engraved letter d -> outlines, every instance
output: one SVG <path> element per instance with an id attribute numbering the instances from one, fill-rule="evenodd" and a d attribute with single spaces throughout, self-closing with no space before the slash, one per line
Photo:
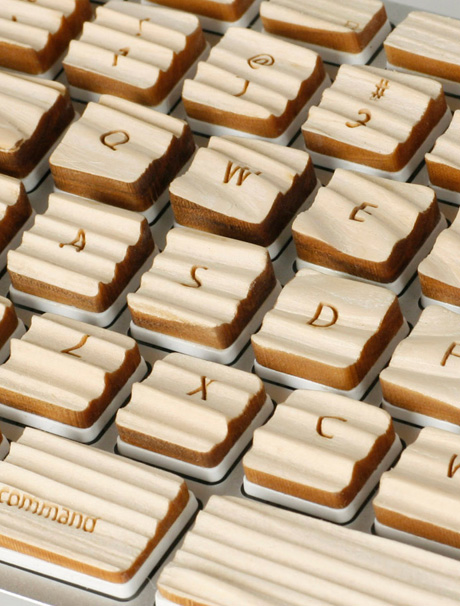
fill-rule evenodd
<path id="1" fill-rule="evenodd" d="M 313 318 L 308 321 L 307 324 L 316 327 L 324 327 L 322 328 L 333 326 L 337 322 L 338 318 L 338 312 L 333 306 L 323 303 L 319 303 Z M 321 320 L 322 315 L 324 311 L 327 318 L 332 314 L 330 319 Z M 329 314 L 327 310 L 331 310 Z"/>

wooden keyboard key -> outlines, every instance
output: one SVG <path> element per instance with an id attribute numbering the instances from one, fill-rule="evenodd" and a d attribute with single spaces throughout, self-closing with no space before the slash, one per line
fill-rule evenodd
<path id="1" fill-rule="evenodd" d="M 50 167 L 57 186 L 65 191 L 119 207 L 144 213 L 150 222 L 161 210 L 168 199 L 168 185 L 183 168 L 195 150 L 195 143 L 190 129 L 186 122 L 132 102 L 108 95 L 103 95 L 98 103 L 88 103 L 81 118 L 71 126 L 50 159 Z"/>
<path id="2" fill-rule="evenodd" d="M 95 439 L 118 408 L 129 396 L 132 383 L 144 377 L 146 369 L 136 342 L 131 338 L 118 333 L 52 314 L 32 317 L 30 328 L 21 339 L 11 339 L 11 354 L 7 362 L 0 366 L 0 404 L 2 415 L 6 418 L 83 441 Z"/>
<path id="3" fill-rule="evenodd" d="M 252 447 L 242 460 L 245 472 L 244 489 L 250 496 L 340 523 L 349 522 L 358 512 L 378 482 L 380 476 L 393 462 L 401 450 L 400 439 L 396 436 L 390 415 L 374 406 L 334 394 L 303 390 L 298 390 L 291 394 L 284 403 L 278 404 L 274 414 L 265 425 L 255 430 Z"/>
<path id="4" fill-rule="evenodd" d="M 196 508 L 196 501 L 181 478 L 107 452 L 26 427 L 18 441 L 12 443 L 9 455 L 0 465 L 0 543 L 2 550 L 2 560 L 30 571 L 50 577 L 94 591 L 122 599 L 130 598 L 135 594 L 189 521 Z"/>
<path id="5" fill-rule="evenodd" d="M 317 186 L 317 181 L 311 160 L 305 152 L 262 141 L 230 136 L 226 137 L 211 137 L 207 148 L 199 148 L 188 171 L 174 180 L 170 187 L 171 203 L 177 223 L 188 227 L 239 239 L 268 247 L 273 245 Z"/>
<path id="6" fill-rule="evenodd" d="M 382 368 L 391 354 L 392 349 L 408 330 L 395 294 L 384 288 L 340 277 L 325 275 L 310 269 L 301 269 L 283 289 L 273 309 L 265 315 L 260 331 L 251 337 L 256 360 L 256 371 L 260 376 L 298 388 L 307 388 L 333 390 L 360 399 L 378 373 L 377 367 Z"/>
<path id="7" fill-rule="evenodd" d="M 104 325 L 110 324 L 124 305 L 123 293 L 135 279 L 137 273 L 149 259 L 154 249 L 153 239 L 146 219 L 137 213 L 112 207 L 90 200 L 64 194 L 50 194 L 47 212 L 36 216 L 32 227 L 23 234 L 21 245 L 17 249 L 9 251 L 7 267 L 12 283 L 12 296 L 31 307 L 41 310 L 55 309 L 67 316 L 82 318 Z"/>
<path id="8" fill-rule="evenodd" d="M 274 411 L 261 380 L 253 374 L 212 362 L 173 352 L 155 363 L 151 374 L 146 380 L 133 386 L 132 397 L 128 405 L 117 412 L 116 423 L 119 434 L 118 448 L 121 453 L 170 470 L 210 482 L 220 481 L 229 471 L 251 440 L 254 427 L 260 425 Z"/>

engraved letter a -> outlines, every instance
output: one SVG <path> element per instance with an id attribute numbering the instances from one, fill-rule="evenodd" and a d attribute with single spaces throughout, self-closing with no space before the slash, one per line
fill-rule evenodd
<path id="1" fill-rule="evenodd" d="M 460 358 L 460 354 L 455 351 L 459 344 L 455 342 L 453 342 L 446 351 L 441 362 L 441 366 L 446 366 L 448 360 L 451 356 L 455 357 Z"/>
<path id="2" fill-rule="evenodd" d="M 324 328 L 332 326 L 337 322 L 338 318 L 338 312 L 333 306 L 323 303 L 319 303 L 319 304 L 314 315 L 306 324 L 316 327 L 322 327 Z M 321 316 L 326 316 L 326 319 L 321 319 Z"/>
<path id="3" fill-rule="evenodd" d="M 460 468 L 460 464 L 455 465 L 455 462 L 457 458 L 457 454 L 453 454 L 451 458 L 449 463 L 447 476 L 449 477 L 447 478 L 453 478 L 455 474 Z"/>

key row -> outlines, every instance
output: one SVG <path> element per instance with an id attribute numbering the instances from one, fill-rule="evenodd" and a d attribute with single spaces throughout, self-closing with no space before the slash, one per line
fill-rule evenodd
<path id="1" fill-rule="evenodd" d="M 355 574 L 350 577 L 348 567 L 354 565 L 361 581 L 351 595 L 364 605 L 373 591 L 382 592 L 371 569 L 377 556 L 379 571 L 385 579 L 391 561 L 405 579 L 409 569 L 430 564 L 431 576 L 424 574 L 415 587 L 407 583 L 403 603 L 420 606 L 429 594 L 447 604 L 454 588 L 443 579 L 455 571 L 459 564 L 433 554 L 286 511 L 285 507 L 336 520 L 364 501 L 380 478 L 380 488 L 373 500 L 377 533 L 458 557 L 459 533 L 456 495 L 459 437 L 439 429 L 424 428 L 415 442 L 404 450 L 398 463 L 389 471 L 385 471 L 401 450 L 388 413 L 369 405 L 338 396 L 298 391 L 277 407 L 269 423 L 255 430 L 253 446 L 243 457 L 245 498 L 212 497 L 172 560 L 159 575 L 157 604 L 183 604 L 179 597 L 194 592 L 193 544 L 198 536 L 207 546 L 199 567 L 203 600 L 213 599 L 206 586 L 222 580 L 209 539 L 215 540 L 222 557 L 228 547 L 235 559 L 226 563 L 227 574 L 233 574 L 256 542 L 258 557 L 270 560 L 272 567 L 282 566 L 289 552 L 303 568 L 315 577 L 315 591 L 321 595 L 319 563 L 322 556 L 306 553 L 300 560 L 291 540 L 299 547 L 303 542 L 316 552 L 324 548 L 329 568 L 336 548 L 341 555 L 333 569 L 338 573 L 344 565 L 343 578 L 335 576 L 334 590 L 340 594 L 356 582 Z M 1 535 L 2 557 L 8 563 L 122 599 L 131 598 L 189 524 L 197 511 L 197 500 L 178 475 L 27 427 L 0 464 Z M 161 398 L 168 395 L 178 408 L 187 397 L 189 407 L 193 406 L 193 396 L 178 393 L 194 385 L 204 371 L 215 377 L 194 401 L 197 417 L 188 417 L 188 424 L 214 418 L 205 444 L 201 428 L 195 439 L 168 415 L 168 425 L 154 424 L 153 418 L 136 430 L 143 440 L 143 449 L 172 450 L 175 464 L 197 454 L 215 456 L 219 448 L 208 449 L 217 438 L 224 447 L 241 431 L 241 414 L 251 417 L 260 405 L 260 386 L 245 379 L 236 389 L 226 382 L 235 370 L 223 367 L 216 371 L 211 364 L 174 354 L 164 360 L 163 384 L 157 376 L 145 389 L 162 388 Z M 266 593 L 274 589 L 273 579 L 259 577 L 267 562 L 257 575 Z M 264 538 L 268 536 L 267 546 L 277 544 L 276 553 L 264 552 Z M 342 549 L 344 541 L 360 544 L 360 549 Z M 208 540 L 201 523 L 209 516 Z M 255 536 L 260 523 L 251 513 L 260 515 L 261 537 Z M 179 593 L 181 574 L 188 580 Z M 228 521 L 223 523 L 222 513 L 227 507 Z M 279 507 L 256 503 L 262 499 Z M 306 585 L 298 595 L 309 595 Z M 138 412 L 142 393 L 136 395 Z M 218 415 L 225 426 L 219 430 Z M 129 406 L 122 423 L 128 421 Z"/>
<path id="2" fill-rule="evenodd" d="M 457 112 L 452 120 L 441 85 L 432 79 L 366 66 L 344 66 L 340 68 L 332 87 L 320 76 L 311 75 L 316 84 L 309 85 L 288 112 L 284 100 L 279 107 L 261 111 L 254 96 L 249 103 L 231 89 L 231 79 L 223 78 L 230 88 L 222 95 L 208 83 L 200 83 L 198 79 L 188 81 L 196 98 L 189 105 L 184 91 L 183 101 L 193 131 L 225 135 L 225 139 L 211 139 L 208 147 L 228 157 L 223 176 L 218 183 L 221 187 L 234 179 L 240 187 L 253 172 L 255 177 L 274 172 L 281 182 L 284 163 L 298 171 L 303 156 L 275 146 L 264 145 L 260 138 L 272 143 L 284 138 L 287 144 L 302 126 L 303 137 L 293 145 L 307 150 L 315 164 L 333 169 L 343 167 L 374 175 L 404 181 L 408 180 L 425 157 L 430 180 L 442 199 L 456 200 L 460 189 L 455 141 L 459 117 Z M 195 146 L 189 123 L 113 95 L 102 95 L 97 103 L 89 103 L 80 119 L 76 119 L 67 90 L 62 84 L 41 79 L 25 80 L 8 72 L 0 72 L 3 100 L 2 113 L 7 123 L 1 134 L 3 138 L 0 168 L 3 173 L 23 179 L 27 190 L 31 192 L 50 167 L 57 186 L 67 191 L 144 212 L 151 222 L 167 201 L 167 189 L 173 179 L 188 168 Z M 199 170 L 204 162 L 217 163 L 219 157 L 201 151 L 192 162 L 197 179 L 210 178 L 214 171 Z M 287 122 L 280 130 L 272 120 L 275 115 L 284 116 Z M 260 81 L 257 93 L 268 99 Z M 21 121 L 25 111 L 29 117 L 26 126 Z M 230 141 L 225 147 L 217 147 L 220 140 Z M 263 162 L 263 156 L 273 159 L 270 166 Z M 231 145 L 236 134 L 240 148 Z M 228 41 L 232 47 L 240 45 L 237 41 Z M 206 114 L 206 129 L 200 123 Z M 243 30 L 257 37 L 260 33 Z M 300 91 L 306 82 L 299 80 Z M 250 135 L 244 143 L 242 135 Z"/>
<path id="3" fill-rule="evenodd" d="M 428 305 L 410 334 L 395 294 L 381 287 L 305 269 L 300 270 L 280 292 L 265 252 L 253 258 L 260 266 L 248 268 L 248 246 L 219 247 L 220 258 L 207 265 L 193 265 L 191 275 L 180 251 L 194 247 L 197 232 L 175 229 L 174 249 L 155 258 L 160 261 L 144 277 L 139 290 L 127 296 L 132 318 L 129 337 L 61 315 L 63 324 L 75 327 L 76 333 L 45 322 L 47 316 L 33 316 L 31 327 L 25 337 L 19 340 L 24 331 L 9 300 L 2 299 L 3 320 L 2 363 L 9 355 L 11 338 L 11 357 L 0 369 L 14 369 L 14 387 L 21 395 L 22 373 L 29 374 L 28 366 L 36 365 L 38 385 L 44 372 L 56 373 L 61 359 L 64 385 L 69 372 L 77 408 L 63 422 L 87 441 L 95 439 L 116 409 L 129 395 L 128 375 L 135 383 L 146 372 L 134 337 L 143 343 L 220 363 L 236 364 L 241 353 L 252 343 L 255 373 L 263 379 L 295 389 L 311 389 L 336 393 L 362 400 L 379 376 L 383 394 L 383 407 L 395 417 L 421 426 L 432 425 L 459 433 L 460 419 L 455 393 L 459 379 L 460 315 L 437 305 Z M 96 372 L 91 399 L 81 399 L 75 379 L 81 362 L 83 374 Z M 34 418 L 24 421 L 16 409 L 30 411 L 21 406 L 22 394 L 2 415 L 30 425 Z M 222 261 L 228 254 L 246 261 L 245 266 L 226 268 Z M 105 362 L 91 347 L 91 335 L 107 349 Z M 38 397 L 36 414 L 50 416 L 50 403 L 42 408 Z M 68 394 L 66 388 L 57 401 L 59 411 Z M 93 399 L 99 403 L 91 413 L 86 410 Z M 53 331 L 63 332 L 56 345 Z M 174 269 L 174 274 L 167 276 L 163 268 Z M 56 357 L 55 365 L 45 354 Z M 50 376 L 47 380 L 52 386 L 55 380 Z M 50 417 L 59 422 L 59 415 Z"/>
<path id="4" fill-rule="evenodd" d="M 231 26 L 247 27 L 260 12 L 262 31 L 321 53 L 325 60 L 335 63 L 366 63 L 383 42 L 389 65 L 402 69 L 425 73 L 445 80 L 450 92 L 456 92 L 460 78 L 460 53 L 457 41 L 460 25 L 456 20 L 421 12 L 413 12 L 391 32 L 384 5 L 378 0 L 344 0 L 338 8 L 331 0 L 301 0 L 297 2 L 286 0 L 161 0 L 157 2 L 142 0 L 143 7 L 130 2 L 111 0 L 96 9 L 94 20 L 90 21 L 92 14 L 89 0 L 69 0 L 65 5 L 41 0 L 28 5 L 22 0 L 5 0 L 0 11 L 0 27 L 4 41 L 0 50 L 0 65 L 31 74 L 54 74 L 60 67 L 62 59 L 71 84 L 79 86 L 89 77 L 93 80 L 84 89 L 97 92 L 99 86 L 110 86 L 117 79 L 127 95 L 140 87 L 146 92 L 157 79 L 159 83 L 157 101 L 170 91 L 176 79 L 182 77 L 204 46 L 201 27 L 223 33 Z M 137 72 L 137 81 L 143 80 L 142 88 L 128 72 Z M 255 66 L 267 65 L 267 54 Z"/>
<path id="5" fill-rule="evenodd" d="M 457 312 L 460 304 L 460 278 L 456 269 L 456 251 L 459 245 L 458 218 L 448 229 L 432 189 L 422 185 L 401 183 L 352 171 L 337 169 L 327 187 L 320 187 L 308 154 L 291 148 L 280 148 L 285 154 L 283 160 L 271 156 L 272 144 L 233 138 L 212 138 L 209 146 L 198 151 L 188 171 L 170 184 L 170 195 L 177 228 L 165 233 L 167 246 L 153 264 L 152 272 L 161 268 L 163 278 L 199 289 L 209 266 L 219 263 L 224 276 L 245 267 L 243 257 L 254 260 L 254 278 L 265 270 L 273 273 L 268 257 L 276 257 L 293 235 L 297 256 L 294 271 L 305 268 L 387 287 L 399 295 L 418 271 L 422 288 L 422 304 L 438 303 Z M 125 304 L 127 295 L 137 290 L 142 274 L 145 293 L 153 256 L 158 253 L 146 218 L 142 214 L 89 199 L 60 192 L 51 194 L 45 214 L 34 214 L 21 181 L 0 175 L 1 226 L 3 237 L 0 248 L 0 268 L 8 267 L 14 300 L 34 309 L 60 311 L 103 326 L 111 324 Z M 241 168 L 235 160 L 238 153 L 240 160 L 248 159 L 262 171 Z M 241 331 L 237 330 L 223 342 L 208 345 L 221 348 L 229 346 Z M 246 317 L 246 324 L 272 288 L 273 283 Z M 178 254 L 177 267 L 163 261 Z M 208 272 L 206 282 L 210 288 L 217 277 Z M 274 166 L 283 172 L 279 179 L 269 172 Z M 217 284 L 213 286 L 221 291 L 232 287 Z M 214 169 L 208 175 L 206 167 L 213 163 Z M 187 238 L 192 249 L 186 249 Z M 249 271 L 247 288 L 252 278 Z"/>

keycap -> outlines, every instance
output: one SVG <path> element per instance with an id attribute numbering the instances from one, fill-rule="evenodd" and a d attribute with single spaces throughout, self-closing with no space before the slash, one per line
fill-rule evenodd
<path id="1" fill-rule="evenodd" d="M 46 155 L 73 118 L 75 113 L 66 89 L 62 84 L 40 78 L 23 77 L 0 70 L 0 117 L 2 124 L 0 131 L 0 172 L 23 180 L 29 177 L 30 187 L 26 186 L 27 191 L 33 188 L 48 169 Z M 46 162 L 39 175 L 32 174 L 42 160 Z"/>
<path id="2" fill-rule="evenodd" d="M 195 150 L 195 143 L 190 129 L 186 122 L 132 102 L 109 95 L 103 95 L 98 103 L 88 103 L 80 119 L 71 126 L 50 158 L 50 167 L 57 186 L 62 190 L 130 210 L 142 212 L 151 220 L 161 209 L 168 197 L 167 189 L 170 182 L 184 166 Z"/>
<path id="3" fill-rule="evenodd" d="M 400 339 L 407 330 L 396 296 L 385 288 L 320 273 L 310 269 L 301 269 L 283 289 L 273 309 L 265 315 L 260 331 L 251 337 L 257 363 L 256 372 L 263 377 L 295 387 L 310 388 L 305 382 L 313 383 L 312 388 L 332 389 L 349 392 L 358 387 L 383 355 L 388 359 L 390 354 L 385 351 L 392 341 Z"/>
<path id="4" fill-rule="evenodd" d="M 188 171 L 174 180 L 170 186 L 171 203 L 176 221 L 182 225 L 220 235 L 239 239 L 268 247 L 274 243 L 317 186 L 317 181 L 310 157 L 303 151 L 249 138 L 228 136 L 224 137 L 211 137 L 207 146 L 198 150 Z"/>
<path id="5" fill-rule="evenodd" d="M 440 233 L 430 253 L 419 265 L 418 271 L 424 304 L 435 303 L 445 304 L 454 306 L 453 312 L 456 307 L 460 307 L 460 275 L 458 269 L 458 253 L 460 245 L 460 218 L 458 214 L 450 227 Z"/>
<path id="6" fill-rule="evenodd" d="M 29 199 L 25 190 L 23 183 L 19 180 L 9 176 L 0 174 L 0 268 L 5 266 L 6 262 L 6 253 L 9 247 L 13 247 L 16 243 L 21 231 L 29 221 L 32 214 L 32 210 Z"/>
<path id="7" fill-rule="evenodd" d="M 77 36 L 80 32 L 84 21 L 91 18 L 91 7 L 90 0 L 34 0 L 27 2 L 20 0 L 2 0 L 0 8 L 0 35 L 2 39 L 0 46 L 0 66 L 32 74 L 43 74 L 49 71 L 49 77 L 53 78 L 61 69 L 59 59 L 66 49 L 71 39 Z"/>
<path id="8" fill-rule="evenodd" d="M 4 362 L 10 355 L 10 342 L 12 338 L 20 338 L 25 332 L 23 321 L 18 318 L 15 307 L 13 305 L 10 299 L 0 296 L 0 364 Z"/>
<path id="9" fill-rule="evenodd" d="M 235 27 L 230 29 L 212 49 L 208 59 L 199 63 L 195 79 L 185 79 L 182 95 L 184 106 L 193 128 L 205 134 L 230 134 L 247 133 L 274 140 L 290 130 L 286 143 L 296 133 L 291 131 L 303 109 L 326 81 L 324 67 L 320 56 L 312 51 L 264 35 L 256 31 Z M 233 132 L 221 131 L 223 126 Z"/>
<path id="10" fill-rule="evenodd" d="M 436 78 L 441 78 L 446 92 L 456 94 L 460 93 L 460 45 L 459 41 L 460 27 L 460 21 L 452 18 L 421 11 L 413 11 L 392 31 L 385 41 L 384 46 L 389 65 L 412 72 L 427 74 Z"/>
<path id="11" fill-rule="evenodd" d="M 221 481 L 251 440 L 254 427 L 264 422 L 273 411 L 273 407 L 261 380 L 253 374 L 212 362 L 173 352 L 155 363 L 149 377 L 142 382 L 133 385 L 131 401 L 117 413 L 116 423 L 119 434 L 118 448 L 121 453 L 170 470 L 208 481 Z"/>
<path id="12" fill-rule="evenodd" d="M 427 255 L 438 232 L 447 225 L 440 213 L 435 194 L 431 189 L 422 185 L 401 183 L 353 171 L 337 169 L 326 187 L 319 190 L 311 207 L 297 216 L 293 224 L 293 235 L 299 260 L 313 265 L 320 271 L 324 268 L 385 285 L 399 293 L 412 277 L 421 258 Z"/>
<path id="13" fill-rule="evenodd" d="M 400 439 L 396 436 L 390 415 L 379 408 L 339 395 L 315 391 L 297 390 L 288 397 L 285 402 L 278 404 L 274 414 L 266 424 L 255 430 L 252 446 L 242 460 L 245 473 L 244 489 L 250 496 L 337 522 L 346 523 L 355 516 L 376 485 L 380 476 L 393 462 L 401 450 Z"/>
<path id="14" fill-rule="evenodd" d="M 289 606 L 325 606 L 335 602 L 345 606 L 387 606 L 391 605 L 420 606 L 431 604 L 454 606 L 460 598 L 460 583 L 458 579 L 458 563 L 434 554 L 304 516 L 234 497 L 213 496 L 204 510 L 199 513 L 193 530 L 187 534 L 184 544 L 162 571 L 158 583 L 157 606 L 183 605 L 197 603 L 203 606 L 244 604 L 248 606 L 284 605 Z"/>
<path id="15" fill-rule="evenodd" d="M 186 11 L 212 19 L 219 20 L 226 22 L 230 25 L 234 22 L 239 20 L 244 16 L 246 12 L 252 5 L 258 3 L 254 0 L 159 0 L 154 3 Z"/>
<path id="16" fill-rule="evenodd" d="M 156 106 L 163 102 L 205 49 L 205 41 L 198 18 L 192 14 L 151 6 L 142 6 L 132 3 L 110 0 L 106 5 L 97 7 L 95 20 L 85 23 L 81 37 L 71 42 L 68 53 L 63 62 L 67 78 L 71 86 L 95 93 L 113 94 L 129 100 L 151 106 Z M 83 99 L 88 101 L 90 96 Z"/>
<path id="17" fill-rule="evenodd" d="M 125 304 L 124 293 L 144 265 L 148 263 L 154 248 L 152 236 L 146 219 L 139 214 L 67 194 L 50 194 L 47 212 L 36 216 L 32 227 L 23 234 L 21 245 L 17 249 L 9 251 L 7 265 L 13 288 L 13 297 L 36 309 L 48 311 L 54 308 L 65 315 L 82 319 L 108 326 Z M 137 288 L 137 281 L 132 287 Z"/>
<path id="18" fill-rule="evenodd" d="M 354 168 L 384 177 L 389 177 L 404 181 L 408 180 L 436 139 L 450 122 L 451 114 L 447 107 L 442 85 L 433 79 L 367 66 L 341 65 L 332 86 L 324 91 L 319 105 L 311 108 L 302 130 L 307 149 L 313 156 L 314 163 L 330 168 Z"/>
<path id="19" fill-rule="evenodd" d="M 460 111 L 458 110 L 454 113 L 452 121 L 446 131 L 437 139 L 434 148 L 424 156 L 428 172 L 430 185 L 437 191 L 440 199 L 455 203 L 460 205 L 460 152 L 457 141 L 460 134 Z"/>
<path id="20" fill-rule="evenodd" d="M 121 404 L 129 397 L 132 384 L 145 376 L 146 367 L 136 342 L 128 336 L 53 314 L 32 316 L 30 328 L 22 338 L 15 338 L 10 341 L 11 354 L 7 362 L 0 366 L 0 391 L 1 413 L 3 417 L 75 439 L 88 442 L 96 438 Z"/>
<path id="21" fill-rule="evenodd" d="M 168 347 L 177 350 L 181 345 L 177 339 L 223 352 L 233 345 L 271 293 L 275 291 L 276 279 L 269 256 L 265 248 L 236 240 L 185 228 L 175 228 L 168 233 L 166 248 L 155 258 L 151 269 L 142 276 L 141 285 L 138 291 L 128 295 L 128 304 L 133 320 L 131 330 L 139 328 L 144 330 L 133 332 L 136 338 L 157 344 L 170 343 L 176 347 Z M 173 342 L 162 340 L 161 335 L 176 338 Z M 206 358 L 206 349 L 202 355 L 197 349 L 195 355 Z M 244 344 L 250 339 L 248 334 Z"/>
<path id="22" fill-rule="evenodd" d="M 32 429 L 26 428 L 20 439 L 12 444 L 8 457 L 0 465 L 0 542 L 3 560 L 33 571 L 57 577 L 68 582 L 121 598 L 133 596 L 166 549 L 177 536 L 195 508 L 194 499 L 181 478 L 125 458 Z"/>
<path id="23" fill-rule="evenodd" d="M 269 0 L 261 3 L 260 12 L 262 22 L 265 30 L 271 34 L 299 41 L 308 45 L 312 45 L 320 52 L 319 46 L 325 50 L 332 49 L 344 53 L 357 55 L 357 62 L 366 63 L 361 54 L 378 33 L 389 33 L 384 27 L 387 23 L 387 17 L 384 4 L 377 0 L 344 0 L 339 5 L 331 0 Z M 381 44 L 382 40 L 374 41 L 376 47 Z"/>
<path id="24" fill-rule="evenodd" d="M 408 337 L 402 341 L 396 349 L 387 368 L 382 371 L 380 378 L 384 400 L 394 408 L 390 408 L 392 415 L 406 420 L 411 419 L 419 425 L 450 423 L 454 431 L 458 430 L 460 419 L 457 391 L 460 380 L 460 364 L 456 361 L 459 357 L 460 329 L 460 315 L 437 305 L 429 305 L 422 313 L 416 325 Z"/>
<path id="25" fill-rule="evenodd" d="M 397 531 L 394 537 L 443 552 L 441 545 L 435 546 L 432 542 L 458 548 L 460 547 L 460 528 L 458 522 L 458 481 L 460 437 L 450 432 L 427 426 L 421 430 L 415 441 L 406 448 L 394 468 L 384 473 L 381 479 L 379 491 L 373 502 L 377 523 L 377 533 L 385 535 L 393 530 Z M 416 538 L 426 539 L 431 542 L 418 542 Z"/>

